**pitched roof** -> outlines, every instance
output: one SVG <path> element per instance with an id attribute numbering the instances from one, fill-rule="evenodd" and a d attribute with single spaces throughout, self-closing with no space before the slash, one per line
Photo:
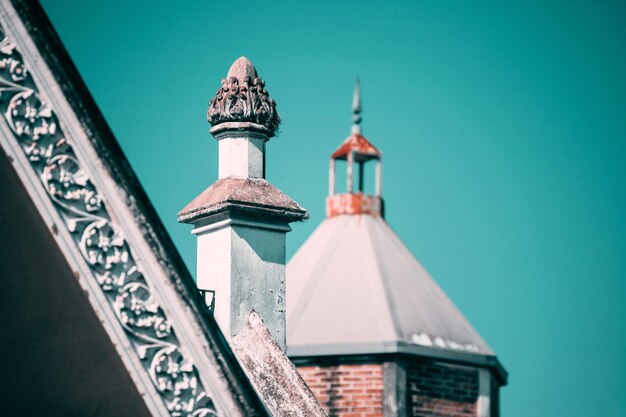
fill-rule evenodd
<path id="1" fill-rule="evenodd" d="M 481 337 L 382 218 L 368 215 L 342 215 L 325 219 L 287 265 L 287 330 L 288 352 L 290 357 L 403 351 L 478 363 L 496 363 L 494 353 Z"/>
<path id="2" fill-rule="evenodd" d="M 105 331 L 152 415 L 180 415 L 182 408 L 195 414 L 245 415 L 266 416 L 268 412 L 241 367 L 199 294 L 192 278 L 107 124 L 38 2 L 23 0 L 0 0 L 0 58 L 12 63 L 0 72 L 1 103 L 0 145 L 8 157 L 82 289 L 82 294 L 96 313 Z M 133 312 L 128 312 L 128 302 L 135 306 Z"/>

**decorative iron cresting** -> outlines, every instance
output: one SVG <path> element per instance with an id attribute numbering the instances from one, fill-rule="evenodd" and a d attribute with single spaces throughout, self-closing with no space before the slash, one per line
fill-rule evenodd
<path id="1" fill-rule="evenodd" d="M 131 343 L 171 416 L 208 417 L 217 415 L 213 402 L 204 390 L 192 360 L 182 352 L 172 324 L 165 315 L 148 282 L 133 257 L 132 251 L 119 226 L 112 220 L 104 200 L 74 152 L 71 139 L 64 132 L 55 113 L 41 95 L 14 42 L 6 36 L 5 28 L 0 28 L 0 112 L 13 132 L 14 136 L 42 183 L 120 323 L 125 330 Z"/>

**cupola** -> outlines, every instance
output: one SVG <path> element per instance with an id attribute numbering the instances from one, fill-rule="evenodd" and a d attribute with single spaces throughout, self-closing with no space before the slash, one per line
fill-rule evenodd
<path id="1" fill-rule="evenodd" d="M 353 122 L 351 134 L 336 150 L 331 156 L 329 178 L 329 194 L 326 204 L 326 213 L 328 217 L 348 214 L 368 214 L 383 217 L 384 213 L 384 207 L 381 195 L 382 187 L 382 153 L 361 134 L 361 98 L 359 81 L 357 79 L 354 92 L 352 109 L 353 113 Z M 337 161 L 346 161 L 346 193 L 336 193 L 336 179 Z M 365 193 L 366 169 L 366 164 L 375 164 L 374 185 L 374 194 Z"/>

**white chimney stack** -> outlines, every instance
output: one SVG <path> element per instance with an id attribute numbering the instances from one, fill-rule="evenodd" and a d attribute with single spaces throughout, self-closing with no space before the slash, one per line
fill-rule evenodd
<path id="1" fill-rule="evenodd" d="M 265 144 L 274 134 L 280 122 L 276 109 L 254 67 L 246 57 L 240 57 L 231 67 L 215 97 L 211 100 L 208 111 L 208 120 L 212 126 L 210 132 L 219 142 L 219 179 L 184 208 L 178 215 L 179 222 L 193 224 L 198 241 L 197 285 L 214 311 L 215 318 L 228 339 L 234 337 L 245 325 L 252 310 L 256 311 L 280 347 L 285 350 L 285 293 L 286 233 L 291 230 L 289 223 L 306 219 L 309 215 L 302 207 L 265 180 Z"/>

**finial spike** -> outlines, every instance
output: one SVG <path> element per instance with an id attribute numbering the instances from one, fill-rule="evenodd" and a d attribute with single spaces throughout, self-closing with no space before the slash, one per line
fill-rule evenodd
<path id="1" fill-rule="evenodd" d="M 353 114 L 353 118 L 352 133 L 361 134 L 361 126 L 360 126 L 362 119 L 360 115 L 362 110 L 361 103 L 360 84 L 358 76 L 355 83 L 352 108 Z"/>

